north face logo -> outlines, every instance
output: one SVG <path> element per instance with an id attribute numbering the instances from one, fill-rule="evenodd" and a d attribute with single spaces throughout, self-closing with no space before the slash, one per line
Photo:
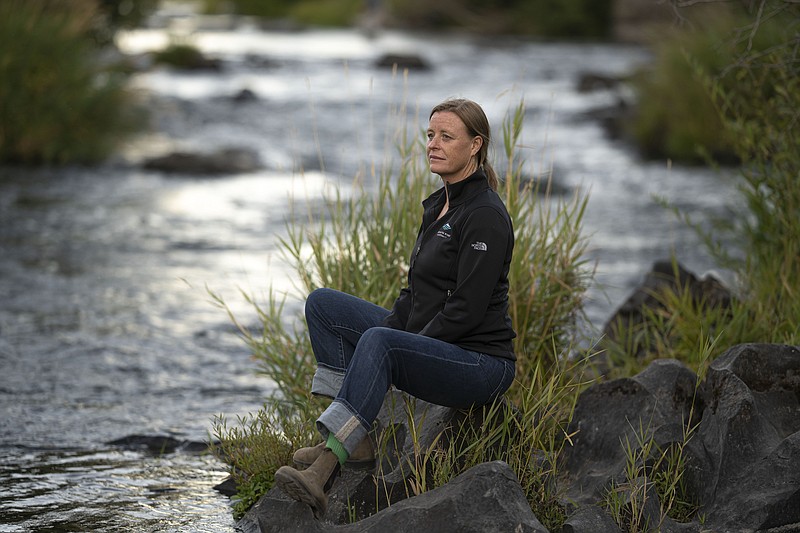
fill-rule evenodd
<path id="1" fill-rule="evenodd" d="M 471 246 L 474 250 L 481 251 L 487 251 L 488 249 L 487 244 L 483 242 L 477 241 L 479 242 L 472 243 Z"/>

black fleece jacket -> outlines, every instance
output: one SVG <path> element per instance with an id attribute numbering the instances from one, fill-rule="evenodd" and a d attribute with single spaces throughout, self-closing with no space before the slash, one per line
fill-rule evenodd
<path id="1" fill-rule="evenodd" d="M 512 339 L 516 336 L 508 312 L 508 276 L 514 243 L 512 223 L 504 204 L 496 192 L 491 189 L 482 169 L 465 179 L 452 185 L 445 184 L 449 198 L 449 208 L 445 215 L 437 220 L 446 200 L 445 189 L 441 188 L 423 201 L 423 219 L 410 261 L 407 287 L 401 290 L 390 315 L 384 321 L 385 326 L 433 337 L 470 350 L 515 360 Z"/>

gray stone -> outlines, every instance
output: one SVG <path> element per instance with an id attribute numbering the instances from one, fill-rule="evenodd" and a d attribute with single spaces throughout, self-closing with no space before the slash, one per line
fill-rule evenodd
<path id="1" fill-rule="evenodd" d="M 648 323 L 648 312 L 663 309 L 663 294 L 686 290 L 693 302 L 697 305 L 701 303 L 710 308 L 729 308 L 731 304 L 731 294 L 721 281 L 711 275 L 699 278 L 679 264 L 674 264 L 669 260 L 661 260 L 655 262 L 650 272 L 646 274 L 642 284 L 633 291 L 626 300 L 613 314 L 604 326 L 602 343 L 624 347 L 630 356 L 643 357 L 649 352 L 653 351 L 653 346 L 640 340 L 636 334 L 638 330 Z M 601 369 L 604 361 L 600 360 Z"/>
<path id="2" fill-rule="evenodd" d="M 638 435 L 652 436 L 661 448 L 683 440 L 684 428 L 690 422 L 691 407 L 695 392 L 696 374 L 676 360 L 657 360 L 636 376 L 598 383 L 586 390 L 579 398 L 567 434 L 573 434 L 572 443 L 564 449 L 565 467 L 568 478 L 566 490 L 568 499 L 578 504 L 594 504 L 600 501 L 613 480 L 622 481 L 626 459 L 624 442 L 636 444 Z"/>
<path id="3" fill-rule="evenodd" d="M 596 505 L 586 505 L 579 508 L 568 517 L 562 529 L 562 533 L 622 533 L 622 531 L 607 511 Z"/>
<path id="4" fill-rule="evenodd" d="M 258 154 L 253 150 L 238 148 L 224 148 L 206 153 L 201 153 L 178 151 L 146 160 L 143 165 L 145 169 L 180 174 L 207 175 L 235 174 L 254 171 L 262 167 Z"/>
<path id="5" fill-rule="evenodd" d="M 710 365 L 705 385 L 707 403 L 697 435 L 698 452 L 694 455 L 689 477 L 702 505 L 708 525 L 723 530 L 748 531 L 766 529 L 800 523 L 800 350 L 793 346 L 758 344 L 734 346 Z"/>
<path id="6" fill-rule="evenodd" d="M 507 533 L 544 533 L 548 531 L 534 516 L 516 477 L 506 463 L 497 461 L 478 465 L 470 469 L 443 486 L 400 502 L 372 516 L 351 524 L 337 525 L 322 523 L 315 520 L 309 508 L 302 504 L 278 499 L 260 502 L 259 507 L 263 508 L 257 517 L 261 532 L 318 532 L 325 531 L 345 533 L 368 532 L 416 533 L 422 531 L 441 533 Z"/>

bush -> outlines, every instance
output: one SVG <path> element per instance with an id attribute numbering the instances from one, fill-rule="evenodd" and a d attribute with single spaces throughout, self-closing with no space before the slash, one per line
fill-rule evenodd
<path id="1" fill-rule="evenodd" d="M 237 14 L 261 17 L 267 19 L 290 19 L 300 23 L 319 26 L 346 26 L 352 24 L 363 7 L 363 0 L 303 0 L 299 1 L 287 0 L 203 0 L 204 12 L 217 13 L 231 10 Z"/>
<path id="2" fill-rule="evenodd" d="M 781 43 L 784 36 L 797 21 L 791 17 L 766 18 L 759 31 L 736 39 L 736 30 L 745 25 L 746 17 L 740 10 L 732 11 L 727 4 L 721 2 L 711 7 L 691 26 L 685 26 L 661 40 L 655 48 L 655 59 L 652 66 L 642 70 L 631 78 L 637 97 L 636 113 L 627 130 L 647 158 L 668 158 L 678 162 L 693 164 L 707 163 L 709 159 L 728 164 L 741 161 L 735 134 L 726 124 L 708 90 L 705 78 L 714 79 L 720 90 L 729 94 L 736 93 L 744 106 L 751 106 L 760 95 L 757 91 L 748 94 L 755 86 L 741 87 L 740 70 L 734 68 L 742 51 L 747 49 L 755 56 L 765 53 Z M 765 75 L 761 80 L 767 93 L 773 91 L 777 80 Z"/>
<path id="3" fill-rule="evenodd" d="M 711 308 L 703 302 L 694 302 L 686 291 L 659 295 L 662 309 L 652 313 L 641 327 L 627 333 L 628 339 L 647 338 L 647 344 L 655 347 L 644 361 L 635 361 L 629 372 L 634 372 L 653 357 L 679 358 L 697 370 L 699 345 L 714 345 L 711 358 L 733 345 L 749 342 L 800 343 L 800 189 L 800 152 L 797 148 L 800 142 L 800 64 L 797 59 L 800 5 L 771 0 L 748 22 L 735 27 L 723 40 L 735 52 L 726 66 L 711 68 L 696 60 L 697 78 L 719 114 L 721 127 L 726 130 L 733 150 L 742 163 L 739 187 L 745 208 L 724 218 L 696 222 L 673 207 L 676 214 L 695 229 L 720 267 L 731 270 L 735 275 L 734 298 L 730 308 Z M 762 42 L 762 32 L 773 45 L 766 49 L 748 44 Z M 634 356 L 622 345 L 615 348 L 631 361 Z"/>
<path id="4" fill-rule="evenodd" d="M 0 96 L 0 162 L 32 164 L 55 164 L 96 162 L 107 156 L 124 136 L 134 131 L 138 124 L 130 110 L 131 98 L 124 88 L 125 77 L 111 69 L 97 66 L 93 41 L 88 35 L 97 12 L 94 3 L 89 0 L 54 2 L 43 0 L 6 0 L 0 3 Z"/>
<path id="5" fill-rule="evenodd" d="M 525 0 L 499 1 L 471 0 L 460 2 L 439 3 L 422 0 L 389 0 L 388 5 L 394 21 L 401 26 L 417 28 L 439 29 L 443 27 L 462 28 L 478 33 L 491 34 L 512 34 L 572 40 L 581 39 L 602 39 L 610 36 L 612 25 L 612 2 L 608 0 Z"/>

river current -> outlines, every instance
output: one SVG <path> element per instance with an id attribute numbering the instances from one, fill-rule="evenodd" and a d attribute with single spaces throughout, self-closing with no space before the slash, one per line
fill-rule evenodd
<path id="1" fill-rule="evenodd" d="M 206 441 L 215 415 L 231 418 L 256 410 L 273 388 L 267 378 L 255 374 L 255 365 L 224 312 L 212 304 L 209 291 L 221 294 L 244 323 L 254 325 L 253 312 L 238 291 L 263 296 L 269 288 L 293 293 L 292 275 L 279 254 L 278 236 L 282 235 L 291 197 L 314 202 L 331 184 L 348 183 L 356 173 L 369 174 L 394 158 L 392 134 L 399 118 L 418 128 L 432 106 L 448 96 L 465 96 L 483 104 L 499 139 L 502 116 L 523 99 L 527 110 L 523 142 L 532 175 L 551 168 L 559 185 L 590 195 L 585 221 L 589 257 L 597 268 L 587 312 L 598 329 L 655 261 L 673 253 L 698 275 L 712 267 L 693 233 L 653 201 L 658 193 L 700 219 L 735 202 L 732 180 L 709 170 L 642 161 L 626 146 L 610 139 L 586 113 L 620 96 L 608 91 L 580 93 L 575 86 L 582 71 L 622 76 L 650 59 L 639 47 L 602 44 L 558 44 L 384 32 L 371 37 L 356 30 L 281 32 L 243 26 L 225 29 L 197 28 L 190 38 L 201 50 L 222 61 L 222 71 L 183 73 L 160 68 L 136 75 L 132 84 L 147 96 L 154 129 L 101 167 L 57 169 L 2 168 L 0 179 L 0 532 L 55 531 L 234 531 L 228 499 L 211 488 L 226 477 L 224 466 L 211 457 L 180 450 L 161 454 L 107 444 L 128 435 L 166 436 L 182 441 Z M 142 169 L 141 155 L 169 149 L 204 151 L 226 146 L 249 148 L 258 152 L 265 170 L 223 177 L 177 176 Z M 170 30 L 136 30 L 120 36 L 120 49 L 134 55 L 163 46 L 171 37 Z M 421 56 L 432 68 L 403 74 L 374 66 L 384 52 Z M 298 310 L 299 299 L 291 297 L 289 310 Z M 255 98 L 236 100 L 244 89 Z"/>

